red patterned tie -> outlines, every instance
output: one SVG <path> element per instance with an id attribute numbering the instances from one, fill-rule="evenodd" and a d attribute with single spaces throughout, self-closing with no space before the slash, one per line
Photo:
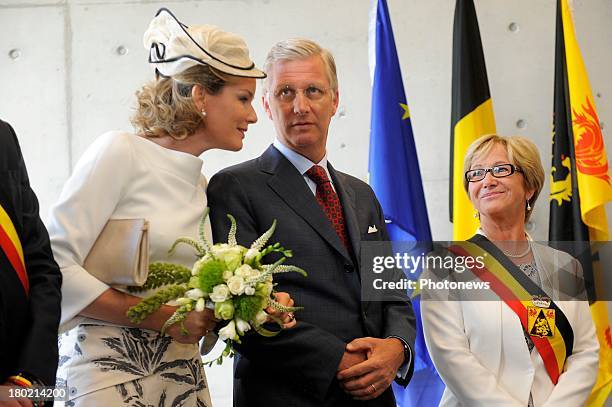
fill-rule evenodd
<path id="1" fill-rule="evenodd" d="M 342 207 L 338 196 L 334 190 L 324 168 L 315 164 L 305 173 L 309 178 L 317 184 L 316 193 L 316 198 L 323 211 L 332 224 L 341 241 L 350 253 L 351 249 L 346 230 Z"/>

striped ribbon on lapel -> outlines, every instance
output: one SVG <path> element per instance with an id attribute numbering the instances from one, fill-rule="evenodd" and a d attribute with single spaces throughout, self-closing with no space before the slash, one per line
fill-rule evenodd
<path id="1" fill-rule="evenodd" d="M 0 247 L 11 264 L 19 279 L 27 295 L 29 291 L 29 283 L 27 274 L 25 264 L 22 246 L 18 235 L 13 223 L 4 208 L 0 205 Z"/>

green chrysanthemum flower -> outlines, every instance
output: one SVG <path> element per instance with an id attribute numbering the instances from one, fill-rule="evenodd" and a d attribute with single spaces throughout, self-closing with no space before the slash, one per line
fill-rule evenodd
<path id="1" fill-rule="evenodd" d="M 223 277 L 223 273 L 225 269 L 225 263 L 220 260 L 213 260 L 211 259 L 194 266 L 194 270 L 197 266 L 197 273 L 198 271 L 197 279 L 198 287 L 193 288 L 200 288 L 203 292 L 208 293 L 212 292 L 213 287 L 224 282 Z"/>
<path id="2" fill-rule="evenodd" d="M 250 321 L 254 320 L 258 312 L 261 311 L 265 304 L 263 298 L 256 296 L 242 295 L 234 298 L 234 307 L 235 305 L 234 315 L 246 321 Z"/>

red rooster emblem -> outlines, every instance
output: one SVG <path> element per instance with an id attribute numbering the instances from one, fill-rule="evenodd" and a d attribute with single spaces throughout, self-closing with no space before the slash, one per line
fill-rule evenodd
<path id="1" fill-rule="evenodd" d="M 608 174 L 608 164 L 605 155 L 604 144 L 599 119 L 591 101 L 587 97 L 586 106 L 582 104 L 580 112 L 573 108 L 574 123 L 575 149 L 576 165 L 579 171 L 586 175 L 591 175 L 601 179 L 610 184 L 610 178 Z"/>

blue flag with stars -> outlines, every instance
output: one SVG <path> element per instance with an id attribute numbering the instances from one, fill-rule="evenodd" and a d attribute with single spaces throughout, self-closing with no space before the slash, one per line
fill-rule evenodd
<path id="1" fill-rule="evenodd" d="M 372 100 L 369 163 L 369 181 L 379 200 L 383 209 L 390 237 L 394 241 L 431 241 L 431 234 L 420 171 L 410 118 L 410 112 L 404 90 L 400 68 L 386 0 L 372 0 L 369 35 L 370 59 L 370 71 L 372 78 Z M 398 404 L 403 407 L 420 406 L 437 406 L 444 389 L 444 385 L 434 368 L 426 347 L 422 333 L 419 295 L 410 298 L 417 318 L 417 337 L 414 350 L 415 360 L 414 374 L 406 390 L 394 384 L 394 390 Z"/>

